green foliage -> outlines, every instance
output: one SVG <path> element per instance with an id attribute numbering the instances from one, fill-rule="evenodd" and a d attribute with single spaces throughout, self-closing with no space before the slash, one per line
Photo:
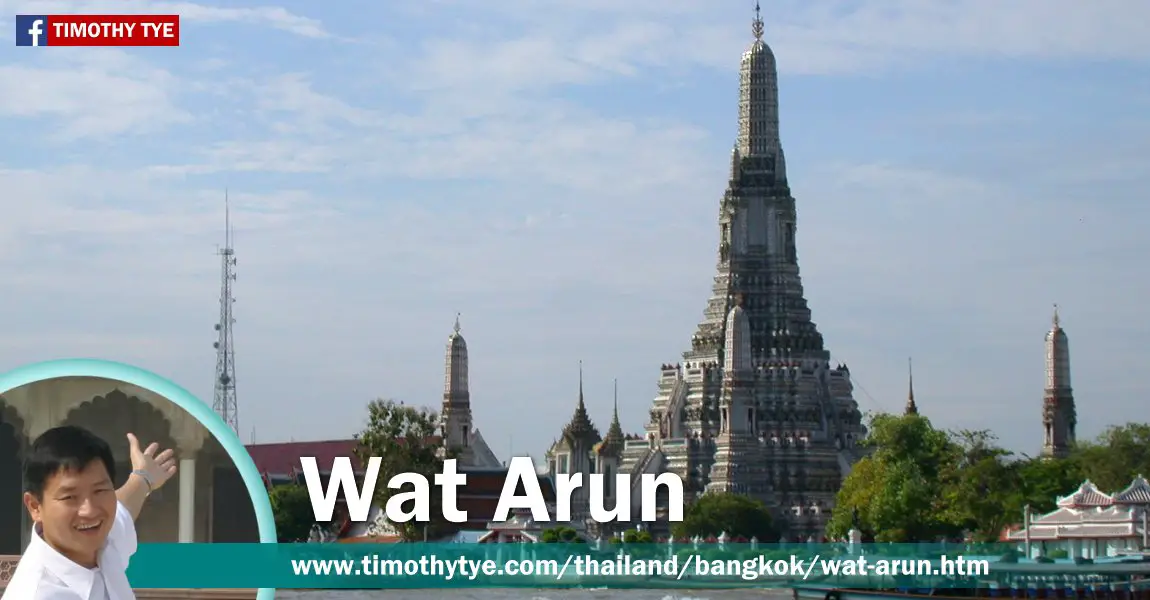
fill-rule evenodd
<path id="1" fill-rule="evenodd" d="M 584 541 L 573 527 L 562 526 L 548 529 L 543 531 L 541 535 L 541 541 L 544 543 L 583 543 Z"/>
<path id="2" fill-rule="evenodd" d="M 1003 529 L 1017 520 L 1023 505 L 1025 495 L 1019 486 L 1020 463 L 1011 460 L 1011 453 L 997 446 L 997 438 L 988 431 L 963 431 L 951 433 L 951 439 L 957 450 L 957 460 L 948 465 L 941 493 L 942 519 L 959 531 L 968 531 L 976 543 L 992 543 L 998 540 Z M 1059 493 L 1067 493 L 1064 487 Z"/>
<path id="3" fill-rule="evenodd" d="M 638 530 L 630 529 L 623 532 L 622 541 L 627 544 L 650 544 L 654 542 L 652 535 L 647 530 Z"/>
<path id="4" fill-rule="evenodd" d="M 881 542 L 927 542 L 968 532 L 976 543 L 996 542 L 1004 528 L 1020 522 L 1025 505 L 1038 514 L 1054 510 L 1056 499 L 1069 493 L 1088 478 L 1107 493 L 1122 489 L 1139 473 L 1150 473 L 1150 425 L 1133 423 L 1110 428 L 1095 441 L 1079 443 L 1068 458 L 1056 460 L 1016 456 L 998 446 L 996 437 L 989 431 L 944 431 L 935 429 L 924 416 L 879 414 L 872 418 L 865 444 L 873 451 L 856 464 L 838 493 L 835 509 L 827 527 L 828 538 L 844 539 L 856 518 L 865 539 Z"/>
<path id="5" fill-rule="evenodd" d="M 725 532 L 729 537 L 757 538 L 761 542 L 775 541 L 778 536 L 770 513 L 766 505 L 759 501 L 746 496 L 726 493 L 703 494 L 684 514 L 684 520 L 673 527 L 674 537 L 685 538 L 718 536 Z"/>
<path id="6" fill-rule="evenodd" d="M 297 484 L 287 484 L 274 487 L 269 493 L 269 499 L 273 512 L 278 541 L 282 543 L 306 542 L 316 521 L 308 492 L 305 486 Z"/>
<path id="7" fill-rule="evenodd" d="M 1081 444 L 1076 449 L 1076 457 L 1083 471 L 1089 474 L 1091 481 L 1104 491 L 1120 490 L 1130 483 L 1133 476 L 1139 474 L 1150 476 L 1150 424 L 1127 423 L 1121 426 L 1111 426 L 1093 442 Z"/>
<path id="8" fill-rule="evenodd" d="M 442 446 L 439 442 L 439 414 L 433 410 L 406 405 L 401 402 L 379 399 L 368 404 L 368 425 L 357 437 L 359 458 L 366 466 L 369 458 L 377 457 L 381 460 L 374 500 L 382 509 L 394 495 L 414 491 L 414 485 L 406 484 L 397 489 L 390 488 L 387 484 L 395 476 L 401 473 L 417 473 L 426 477 L 429 483 L 434 483 L 434 474 L 442 472 L 443 460 L 454 456 L 441 456 Z M 441 494 L 431 493 L 431 523 L 422 523 L 415 520 L 392 524 L 404 541 L 422 541 L 426 535 L 431 539 L 450 529 L 450 524 L 442 520 Z M 405 504 L 404 509 L 413 508 Z"/>
<path id="9" fill-rule="evenodd" d="M 1021 460 L 1016 463 L 1017 479 L 1011 491 L 1020 498 L 1011 506 L 1017 511 L 1021 511 L 1024 505 L 1029 504 L 1034 513 L 1044 513 L 1054 510 L 1056 499 L 1069 493 L 1078 487 L 1089 476 L 1080 457 L 1076 454 L 1066 459 L 1058 460 L 1050 460 L 1039 458 Z M 1125 483 L 1129 483 L 1129 477 Z"/>
<path id="10" fill-rule="evenodd" d="M 863 443 L 873 449 L 869 456 L 857 463 L 841 489 L 827 529 L 828 537 L 843 539 L 851 528 L 857 514 L 859 527 L 865 538 L 881 542 L 905 542 L 934 539 L 954 533 L 955 526 L 946 518 L 943 499 L 944 482 L 951 476 L 952 466 L 960 460 L 961 449 L 946 432 L 935 429 L 927 418 L 920 415 L 899 416 L 879 413 L 871 419 L 868 438 Z"/>

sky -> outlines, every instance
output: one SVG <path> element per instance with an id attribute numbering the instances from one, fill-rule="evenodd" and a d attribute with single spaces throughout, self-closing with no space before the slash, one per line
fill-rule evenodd
<path id="1" fill-rule="evenodd" d="M 127 362 L 169 378 L 211 404 L 226 190 L 230 202 L 237 262 L 235 340 L 240 433 L 245 442 L 349 438 L 364 427 L 367 402 L 379 396 L 437 408 L 442 399 L 445 344 L 458 312 L 469 347 L 473 418 L 497 455 L 542 455 L 574 412 L 582 362 L 587 406 L 602 432 L 610 422 L 615 379 L 624 429 L 640 432 L 652 405 L 661 364 L 680 360 L 709 297 L 718 248 L 717 216 L 735 132 L 739 54 L 750 43 L 753 0 L 370 1 L 254 3 L 0 1 L 0 371 L 51 358 L 92 357 Z M 912 356 L 919 409 L 941 428 L 992 429 L 1011 450 L 1033 455 L 1042 442 L 1043 341 L 1056 302 L 1069 337 L 1080 437 L 1092 438 L 1110 424 L 1146 420 L 1150 282 L 1150 4 L 1140 0 L 868 0 L 765 0 L 766 38 L 779 59 L 782 138 L 799 213 L 798 252 L 806 295 L 834 361 L 849 364 L 862 411 L 901 411 L 907 392 L 907 359 Z M 182 15 L 180 48 L 15 48 L 14 14 L 151 12 Z"/>

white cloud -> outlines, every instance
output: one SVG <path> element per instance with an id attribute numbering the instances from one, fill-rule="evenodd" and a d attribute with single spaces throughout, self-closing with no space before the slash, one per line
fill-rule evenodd
<path id="1" fill-rule="evenodd" d="M 102 48 L 85 48 L 78 52 L 46 57 L 41 61 L 0 65 L 0 117 L 33 118 L 51 117 L 58 124 L 50 131 L 58 142 L 72 142 L 87 138 L 103 138 L 113 134 L 157 132 L 172 124 L 189 122 L 191 115 L 176 105 L 174 98 L 179 82 L 171 73 L 118 50 Z"/>
<path id="2" fill-rule="evenodd" d="M 653 119 L 628 120 L 601 116 L 571 103 L 544 99 L 525 100 L 489 112 L 482 121 L 453 107 L 465 105 L 472 96 L 462 89 L 447 95 L 456 100 L 444 100 L 438 95 L 419 111 L 403 112 L 385 107 L 360 108 L 314 89 L 305 76 L 286 75 L 248 86 L 257 101 L 251 117 L 277 133 L 272 138 L 223 141 L 203 150 L 204 161 L 163 167 L 170 172 L 207 173 L 223 170 L 292 173 L 345 173 L 354 178 L 389 176 L 422 179 L 454 179 L 517 180 L 527 177 L 545 184 L 556 184 L 619 197 L 652 186 L 677 186 L 699 175 L 690 165 L 695 157 L 691 143 L 705 139 L 704 131 L 680 123 Z M 673 170 L 662 167 L 668 164 L 681 165 Z"/>
<path id="3" fill-rule="evenodd" d="M 940 55 L 997 58 L 1034 58 L 1088 60 L 1122 59 L 1143 62 L 1150 56 L 1150 5 L 1136 0 L 1107 0 L 1085 3 L 1068 0 L 1021 0 L 1004 5 L 977 0 L 941 2 L 896 1 L 879 3 L 837 0 L 816 3 L 790 0 L 764 5 L 767 39 L 779 57 L 783 73 L 847 73 L 901 66 L 922 66 L 925 61 Z M 738 67 L 735 58 L 750 40 L 751 1 L 740 11 L 734 5 L 644 0 L 622 3 L 565 1 L 549 3 L 546 11 L 525 0 L 506 0 L 485 4 L 482 12 L 499 11 L 538 38 L 547 35 L 563 44 L 564 56 L 589 58 L 588 66 L 624 72 L 650 65 L 699 65 L 728 70 Z M 509 40 L 503 49 L 477 53 L 480 58 L 499 55 L 523 43 Z M 549 73 L 548 64 L 571 70 L 558 60 L 536 63 L 541 72 Z M 460 2 L 442 2 L 444 6 L 475 14 Z M 586 52 L 582 42 L 594 40 L 593 52 Z M 606 30 L 623 33 L 603 36 L 592 33 Z M 465 44 L 453 36 L 454 44 Z"/>
<path id="4" fill-rule="evenodd" d="M 1084 3 L 1067 0 L 1024 0 L 1007 4 L 988 3 L 977 0 L 926 3 L 901 0 L 886 4 L 841 2 L 833 10 L 826 6 L 806 19 L 806 27 L 797 26 L 794 34 L 802 34 L 810 41 L 826 41 L 845 49 L 852 46 L 881 49 L 891 56 L 909 51 L 994 57 L 1035 57 L 1089 59 L 1133 59 L 1143 61 L 1150 55 L 1150 6 L 1136 0 L 1106 0 Z"/>

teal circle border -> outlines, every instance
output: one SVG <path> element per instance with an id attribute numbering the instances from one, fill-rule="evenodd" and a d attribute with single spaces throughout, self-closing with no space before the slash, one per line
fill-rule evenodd
<path id="1" fill-rule="evenodd" d="M 274 516 L 266 488 L 255 464 L 239 437 L 207 404 L 180 386 L 158 375 L 134 366 L 116 362 L 96 359 L 62 359 L 26 365 L 0 375 L 0 395 L 9 391 L 29 384 L 66 377 L 93 377 L 116 380 L 143 388 L 168 399 L 193 416 L 211 432 L 237 466 L 253 503 L 261 543 L 277 543 Z M 274 600 L 275 590 L 271 588 L 259 588 L 256 600 Z"/>

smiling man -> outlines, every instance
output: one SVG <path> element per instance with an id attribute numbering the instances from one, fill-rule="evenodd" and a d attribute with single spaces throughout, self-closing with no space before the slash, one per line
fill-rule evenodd
<path id="1" fill-rule="evenodd" d="M 31 541 L 3 595 L 3 600 L 135 600 L 126 576 L 128 564 L 137 547 L 135 522 L 149 494 L 164 485 L 176 472 L 175 455 L 171 449 L 158 453 L 158 444 L 152 444 L 142 451 L 134 434 L 127 434 L 132 470 L 124 486 L 114 489 L 115 465 L 109 443 L 80 427 L 64 426 L 48 430 L 32 443 L 24 464 L 24 503 L 35 524 Z"/>

